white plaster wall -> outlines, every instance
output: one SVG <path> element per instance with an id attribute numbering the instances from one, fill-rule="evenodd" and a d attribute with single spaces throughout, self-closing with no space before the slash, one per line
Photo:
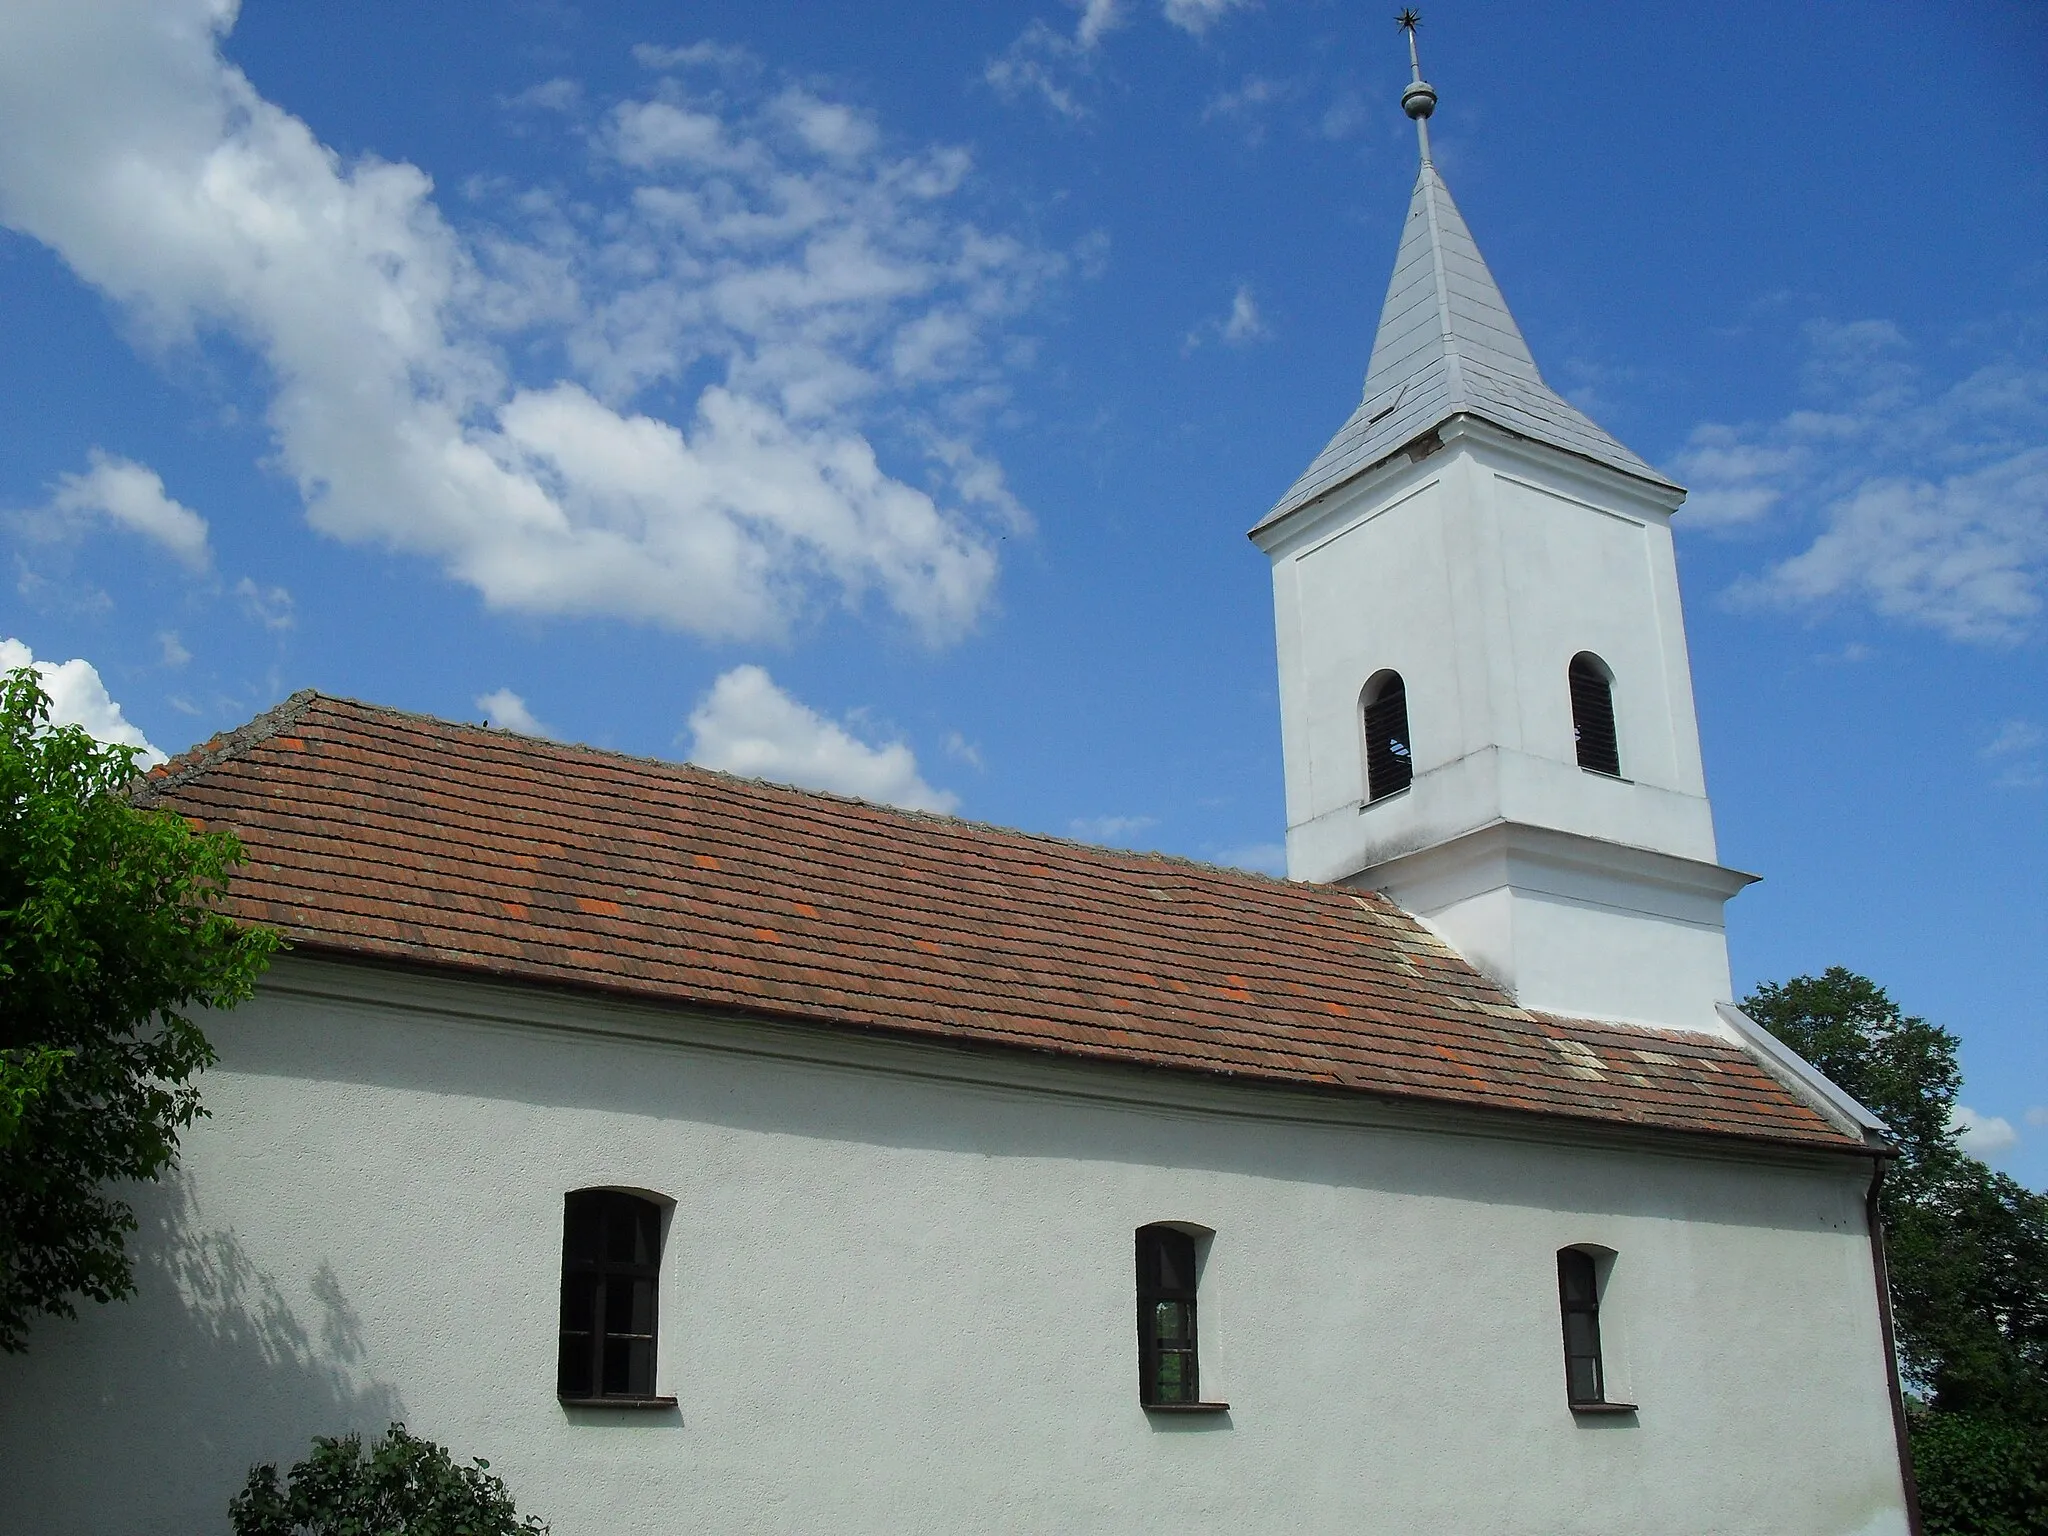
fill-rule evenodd
<path id="1" fill-rule="evenodd" d="M 1857 1162 L 1770 1165 L 1501 1138 L 1326 1099 L 1085 1068 L 687 1022 L 627 1009 L 386 978 L 347 982 L 443 1012 L 333 1001 L 333 971 L 289 960 L 255 1004 L 209 1025 L 221 1055 L 176 1183 L 141 1194 L 141 1296 L 38 1331 L 28 1356 L 0 1359 L 0 1530 L 54 1536 L 225 1530 L 225 1503 L 252 1460 L 303 1455 L 309 1435 L 393 1418 L 493 1465 L 560 1535 L 673 1532 L 1223 1531 L 1893 1533 L 1904 1529 Z M 591 1183 L 646 1186 L 676 1200 L 663 1269 L 660 1386 L 681 1404 L 668 1414 L 565 1412 L 552 1397 L 561 1194 Z M 1149 1419 L 1136 1404 L 1130 1232 L 1162 1218 L 1215 1228 L 1200 1300 L 1205 1394 L 1232 1402 L 1225 1417 Z M 1642 1407 L 1638 1419 L 1575 1420 L 1563 1403 L 1553 1253 L 1576 1241 L 1618 1252 L 1603 1315 L 1616 1379 Z M 840 1057 L 815 1063 L 748 1053 L 736 1045 Z"/>
<path id="2" fill-rule="evenodd" d="M 1597 654 L 1614 674 L 1613 696 L 1623 776 L 1637 783 L 1696 796 L 1704 796 L 1689 697 L 1683 710 L 1675 709 L 1664 662 L 1666 617 L 1660 610 L 1656 563 L 1670 557 L 1669 539 L 1653 540 L 1652 513 L 1624 513 L 1535 483 L 1503 466 L 1488 469 L 1500 544 L 1517 677 L 1501 708 L 1520 715 L 1520 736 L 1529 755 L 1577 768 L 1566 670 L 1572 657 L 1582 651 Z"/>
<path id="3" fill-rule="evenodd" d="M 1570 1016 L 1690 1029 L 1726 1037 L 1731 1032 L 1715 1013 L 1715 999 L 1726 1003 L 1732 991 L 1724 930 L 1720 926 L 1504 886 L 1453 902 L 1428 914 L 1429 923 L 1477 967 L 1509 989 L 1523 1007 Z M 1391 893 L 1406 906 L 1406 896 L 1397 888 Z"/>
<path id="4" fill-rule="evenodd" d="M 1273 565 L 1292 875 L 1327 881 L 1498 820 L 1517 820 L 1711 863 L 1717 857 L 1701 762 L 1668 508 L 1555 454 L 1541 453 L 1474 424 L 1446 427 L 1446 448 L 1414 464 L 1389 464 L 1264 541 Z M 1409 792 L 1366 808 L 1359 698 L 1365 682 L 1383 667 L 1401 671 L 1407 685 L 1416 778 Z M 1611 668 L 1625 783 L 1577 768 L 1566 669 L 1579 651 L 1593 651 Z"/>
<path id="5" fill-rule="evenodd" d="M 1732 1002 L 1723 913 L 1725 902 L 1749 878 L 1713 865 L 1597 843 L 1523 823 L 1503 823 L 1370 867 L 1354 883 L 1383 890 L 1408 911 L 1421 915 L 1451 945 L 1527 1007 L 1583 1017 L 1692 1029 L 1736 1038 L 1717 1009 Z"/>

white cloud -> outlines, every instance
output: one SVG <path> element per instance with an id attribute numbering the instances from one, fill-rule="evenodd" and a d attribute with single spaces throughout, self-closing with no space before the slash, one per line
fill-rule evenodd
<path id="1" fill-rule="evenodd" d="M 2048 741 L 2048 734 L 2038 725 L 2026 720 L 2015 718 L 2004 722 L 1995 736 L 1982 750 L 1981 754 L 1986 760 L 2032 752 Z"/>
<path id="2" fill-rule="evenodd" d="M 2048 762 L 2044 762 L 2043 746 L 2048 744 L 2048 731 L 2031 721 L 2014 717 L 2004 722 L 1997 733 L 1980 751 L 1980 758 L 1993 765 L 1997 772 L 1995 783 L 2000 788 L 2033 789 L 2048 786 Z"/>
<path id="3" fill-rule="evenodd" d="M 558 739 L 556 731 L 538 721 L 520 694 L 508 688 L 501 688 L 477 697 L 474 702 L 489 725 L 515 734 L 551 740 Z"/>
<path id="4" fill-rule="evenodd" d="M 167 496 L 161 477 L 147 466 L 94 449 L 89 452 L 87 471 L 61 475 L 51 505 L 54 512 L 72 516 L 102 515 L 160 544 L 190 568 L 201 571 L 209 567 L 208 525 L 202 516 Z"/>
<path id="5" fill-rule="evenodd" d="M 1216 863 L 1281 878 L 1285 878 L 1287 865 L 1285 844 L 1280 843 L 1257 843 L 1226 850 L 1216 855 Z"/>
<path id="6" fill-rule="evenodd" d="M 236 9 L 224 0 L 24 0 L 0 9 L 0 222 L 44 242 L 165 349 L 221 333 L 250 346 L 275 382 L 268 417 L 282 465 L 323 533 L 429 558 L 501 609 L 626 617 L 716 638 L 779 636 L 820 606 L 878 601 L 935 645 L 972 629 L 992 597 L 998 540 L 974 505 L 942 501 L 883 466 L 873 424 L 891 424 L 916 459 L 931 420 L 960 436 L 967 418 L 1002 401 L 1002 332 L 1064 263 L 951 211 L 973 162 L 953 147 L 893 152 L 865 112 L 767 79 L 742 53 L 709 45 L 639 51 L 649 68 L 726 71 L 718 89 L 698 96 L 681 77 L 600 114 L 589 141 L 626 183 L 613 201 L 508 191 L 496 229 L 470 236 L 449 223 L 421 169 L 371 158 L 346 161 L 256 90 L 218 51 Z M 691 380 L 691 395 L 673 423 L 632 406 L 636 394 Z M 509 359 L 513 339 L 521 356 L 565 355 L 568 376 L 523 378 Z M 549 91 L 546 105 L 588 119 L 567 92 Z"/>
<path id="7" fill-rule="evenodd" d="M 1007 101 L 1034 94 L 1057 114 L 1074 121 L 1089 116 L 1089 109 L 1077 94 L 1080 82 L 1092 73 L 1095 55 L 1105 35 L 1125 25 L 1129 18 L 1121 0 L 1069 0 L 1081 11 L 1071 36 L 1050 26 L 1044 19 L 1034 18 L 999 58 L 990 61 L 984 71 L 984 79 Z"/>
<path id="8" fill-rule="evenodd" d="M 1815 607 L 1840 598 L 1860 599 L 1881 615 L 1932 628 L 1958 641 L 2008 643 L 2025 637 L 2042 611 L 2044 573 L 2048 573 L 2048 447 L 2019 453 L 1988 468 L 1939 480 L 1889 478 L 1868 480 L 1828 509 L 1829 526 L 1806 550 L 1738 586 L 1737 597 L 1787 607 Z"/>
<path id="9" fill-rule="evenodd" d="M 677 46 L 638 44 L 633 49 L 634 59 L 644 67 L 653 70 L 671 70 L 695 67 L 728 69 L 752 63 L 751 55 L 743 48 L 704 40 L 693 44 Z"/>
<path id="10" fill-rule="evenodd" d="M 720 676 L 689 718 L 692 763 L 739 775 L 823 790 L 908 809 L 950 813 L 958 804 L 958 796 L 930 785 L 920 776 L 913 751 L 901 741 L 872 745 L 783 692 L 761 666 L 743 665 Z"/>
<path id="11" fill-rule="evenodd" d="M 17 639 L 0 639 L 0 672 L 10 672 L 32 665 L 51 701 L 50 724 L 79 726 L 99 741 L 141 749 L 140 765 L 147 767 L 166 761 L 166 755 L 149 742 L 140 730 L 126 720 L 119 705 L 112 700 L 94 666 L 82 658 L 58 663 L 36 662 L 29 647 Z"/>
<path id="12" fill-rule="evenodd" d="M 269 629 L 282 631 L 295 625 L 295 604 L 290 592 L 282 586 L 261 586 L 252 579 L 244 576 L 237 584 L 234 590 L 249 618 Z"/>
<path id="13" fill-rule="evenodd" d="M 175 630 L 164 630 L 157 635 L 162 663 L 166 668 L 178 669 L 191 661 L 192 655 Z"/>
<path id="14" fill-rule="evenodd" d="M 1804 463 L 1805 449 L 1793 444 L 1767 446 L 1745 441 L 1735 429 L 1717 422 L 1697 426 L 1673 466 L 1690 489 L 1681 514 L 1686 528 L 1711 527 L 1754 522 L 1777 506 L 1786 494 L 1781 481 Z"/>
<path id="15" fill-rule="evenodd" d="M 1967 1106 L 1959 1104 L 1952 1111 L 1950 1125 L 1956 1130 L 1963 1149 L 1974 1156 L 1989 1161 L 2014 1148 L 2019 1142 L 2019 1132 L 2003 1117 L 1981 1115 Z"/>
<path id="16" fill-rule="evenodd" d="M 1946 389 L 1928 392 L 1907 338 L 1888 320 L 1811 324 L 1802 329 L 1807 353 L 1801 380 L 1813 403 L 1769 424 L 1740 427 L 1707 422 L 1694 430 L 1675 467 L 1694 485 L 1679 526 L 1770 531 L 1818 516 L 1820 527 L 1803 549 L 1736 583 L 1728 595 L 1738 603 L 1812 612 L 1848 602 L 1966 643 L 2012 644 L 2037 631 L 2048 597 L 2048 380 L 2048 366 L 2006 358 L 1985 364 Z M 2019 323 L 2010 335 L 2024 339 L 2029 324 Z"/>
<path id="17" fill-rule="evenodd" d="M 1260 76 L 1248 76 L 1237 89 L 1216 93 L 1205 105 L 1201 115 L 1204 122 L 1224 121 L 1235 125 L 1249 143 L 1256 144 L 1263 141 L 1265 133 L 1264 110 L 1291 90 L 1289 83 Z"/>
<path id="18" fill-rule="evenodd" d="M 715 169 L 742 170 L 753 157 L 746 146 L 731 141 L 722 122 L 714 113 L 685 110 L 663 101 L 621 102 L 613 111 L 612 153 L 627 166 L 646 170 L 682 162 Z"/>
<path id="19" fill-rule="evenodd" d="M 1109 815 L 1089 818 L 1077 818 L 1070 823 L 1071 834 L 1078 839 L 1091 843 L 1110 844 L 1127 843 L 1138 834 L 1158 824 L 1158 818 L 1150 816 L 1123 816 Z"/>
<path id="20" fill-rule="evenodd" d="M 1033 19 L 1001 56 L 989 61 L 984 70 L 984 79 L 1007 102 L 1034 95 L 1059 116 L 1075 121 L 1089 116 L 1089 109 L 1077 94 L 1077 82 L 1089 72 L 1091 48 L 1051 28 L 1042 19 Z"/>
<path id="21" fill-rule="evenodd" d="M 1198 349 L 1211 336 L 1231 346 L 1243 346 L 1269 337 L 1270 333 L 1261 316 L 1255 299 L 1248 285 L 1240 284 L 1234 294 L 1230 308 L 1225 315 L 1202 322 L 1188 333 L 1184 340 L 1182 350 L 1184 355 Z"/>
<path id="22" fill-rule="evenodd" d="M 2048 1128 L 2048 1106 L 2034 1106 L 2028 1108 L 2024 1113 L 2023 1118 L 2029 1126 L 2039 1128 Z"/>
<path id="23" fill-rule="evenodd" d="M 943 745 L 946 755 L 979 771 L 985 767 L 980 749 L 960 732 L 956 730 L 947 732 Z"/>
<path id="24" fill-rule="evenodd" d="M 1092 112 L 1081 91 L 1094 73 L 1104 37 L 1130 22 L 1125 0 L 1066 0 L 1079 14 L 1071 34 L 1041 18 L 1033 18 L 1002 54 L 986 63 L 983 80 L 1008 102 L 1033 96 L 1055 113 L 1073 122 L 1089 117 Z M 1162 0 L 1162 15 L 1177 28 L 1199 37 L 1228 12 L 1249 5 L 1252 0 Z"/>
<path id="25" fill-rule="evenodd" d="M 1247 8 L 1252 0 L 1163 0 L 1162 10 L 1165 17 L 1170 23 L 1196 36 L 1201 36 L 1232 11 Z"/>
<path id="26" fill-rule="evenodd" d="M 871 115 L 843 104 L 826 101 L 801 88 L 788 87 L 771 102 L 771 110 L 793 129 L 809 148 L 841 162 L 857 161 L 873 152 L 881 143 L 881 135 Z"/>
<path id="27" fill-rule="evenodd" d="M 1326 107 L 1318 123 L 1318 131 L 1325 139 L 1340 140 L 1350 138 L 1359 132 L 1374 116 L 1364 96 L 1354 89 L 1344 89 Z"/>
<path id="28" fill-rule="evenodd" d="M 1081 0 L 1082 14 L 1076 29 L 1076 41 L 1082 48 L 1093 48 L 1105 34 L 1124 24 L 1127 19 L 1122 10 L 1121 0 Z"/>
<path id="29" fill-rule="evenodd" d="M 567 114 L 576 112 L 582 106 L 583 92 L 580 83 L 572 79 L 556 77 L 536 84 L 507 99 L 505 105 L 515 108 L 529 108 Z"/>
<path id="30" fill-rule="evenodd" d="M 1262 319 L 1248 286 L 1240 285 L 1234 296 L 1230 312 L 1223 324 L 1221 335 L 1226 344 L 1240 345 L 1266 337 L 1269 333 Z"/>

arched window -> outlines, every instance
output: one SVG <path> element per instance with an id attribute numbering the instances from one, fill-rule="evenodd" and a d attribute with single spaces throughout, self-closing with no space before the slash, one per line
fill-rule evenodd
<path id="1" fill-rule="evenodd" d="M 557 1395 L 569 1402 L 666 1403 L 655 1395 L 656 1311 L 663 1209 L 656 1201 L 614 1190 L 583 1190 L 566 1195 L 565 1207 Z"/>
<path id="2" fill-rule="evenodd" d="M 1379 800 L 1408 788 L 1414 776 L 1404 681 L 1398 673 L 1389 671 L 1376 674 L 1368 683 L 1362 698 L 1368 802 Z"/>
<path id="3" fill-rule="evenodd" d="M 1197 1238 L 1176 1225 L 1156 1224 L 1136 1231 L 1137 1307 L 1141 1402 L 1147 1409 L 1218 1412 L 1228 1408 L 1228 1404 L 1201 1400 L 1197 1351 Z"/>
<path id="4" fill-rule="evenodd" d="M 1568 1400 L 1573 1405 L 1604 1402 L 1604 1388 L 1599 1323 L 1599 1300 L 1596 1263 L 1592 1254 L 1574 1247 L 1558 1251 L 1557 1260 Z"/>
<path id="5" fill-rule="evenodd" d="M 1612 1251 L 1587 1245 L 1562 1248 L 1556 1254 L 1568 1404 L 1576 1414 L 1631 1414 L 1637 1411 L 1635 1404 L 1610 1400 L 1602 1347 L 1600 1315 L 1604 1279 L 1615 1257 Z"/>
<path id="6" fill-rule="evenodd" d="M 1618 742 L 1612 698 L 1611 676 L 1604 663 L 1590 653 L 1580 653 L 1571 660 L 1568 673 L 1577 761 L 1583 769 L 1620 777 Z"/>
<path id="7" fill-rule="evenodd" d="M 1142 1402 L 1148 1405 L 1192 1404 L 1199 1401 L 1196 1337 L 1196 1279 L 1194 1241 L 1189 1235 L 1169 1226 L 1146 1226 L 1136 1233 L 1138 1320 Z"/>

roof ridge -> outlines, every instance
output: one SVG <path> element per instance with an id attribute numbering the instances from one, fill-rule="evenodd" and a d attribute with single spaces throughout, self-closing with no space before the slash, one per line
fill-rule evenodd
<path id="1" fill-rule="evenodd" d="M 704 777 L 795 801 L 852 807 L 907 822 L 956 826 L 968 832 L 998 835 L 1028 844 L 1075 850 L 1095 860 L 1122 861 L 1134 873 L 1147 864 L 1169 865 L 1256 885 L 1289 889 L 1317 888 L 1318 883 L 1294 881 L 1235 866 L 1218 864 L 1164 851 L 1120 849 L 1077 839 L 944 813 L 908 808 L 846 794 L 733 773 L 686 761 L 543 737 L 305 688 L 226 736 L 216 736 L 153 770 L 148 780 L 151 797 L 169 792 L 283 731 L 285 725 L 296 723 L 316 704 L 338 705 L 370 716 L 485 737 L 496 743 L 522 747 L 542 755 L 571 755 L 647 767 L 683 777 Z"/>
<path id="2" fill-rule="evenodd" d="M 1441 188 L 1448 198 L 1448 191 L 1431 161 L 1425 159 L 1418 180 L 1418 195 L 1422 196 L 1427 224 L 1441 346 L 1452 400 L 1465 399 L 1463 359 L 1451 303 L 1443 249 L 1443 238 L 1435 193 Z M 1368 379 L 1379 348 L 1379 338 L 1375 336 L 1375 357 L 1368 363 Z M 1382 331 L 1387 327 L 1383 316 Z"/>
<path id="3" fill-rule="evenodd" d="M 231 732 L 217 733 L 138 776 L 131 789 L 131 799 L 143 806 L 152 805 L 169 793 L 283 732 L 301 719 L 309 707 L 324 696 L 311 689 L 301 689 Z"/>

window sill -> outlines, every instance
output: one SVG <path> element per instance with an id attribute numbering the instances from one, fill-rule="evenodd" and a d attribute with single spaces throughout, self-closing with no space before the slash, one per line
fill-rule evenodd
<path id="1" fill-rule="evenodd" d="M 677 1406 L 677 1399 L 671 1396 L 619 1396 L 577 1397 L 558 1395 L 558 1401 L 564 1408 L 594 1409 L 655 1410 L 671 1409 Z"/>
<path id="2" fill-rule="evenodd" d="M 1627 784 L 1635 782 L 1631 779 L 1618 773 L 1610 773 L 1602 769 L 1594 768 L 1583 764 L 1579 764 L 1581 772 L 1614 782 Z"/>
<path id="3" fill-rule="evenodd" d="M 1230 1405 L 1226 1402 L 1197 1402 L 1193 1403 L 1145 1403 L 1141 1405 L 1147 1413 L 1219 1413 L 1229 1411 Z"/>
<path id="4" fill-rule="evenodd" d="M 1629 1403 L 1607 1402 L 1576 1402 L 1568 1404 L 1573 1414 L 1589 1414 L 1596 1415 L 1633 1414 L 1638 1412 L 1638 1405 Z"/>
<path id="5" fill-rule="evenodd" d="M 1408 795 L 1412 788 L 1412 784 L 1378 797 L 1364 800 L 1358 805 L 1359 813 L 1363 814 L 1373 809 Z"/>

